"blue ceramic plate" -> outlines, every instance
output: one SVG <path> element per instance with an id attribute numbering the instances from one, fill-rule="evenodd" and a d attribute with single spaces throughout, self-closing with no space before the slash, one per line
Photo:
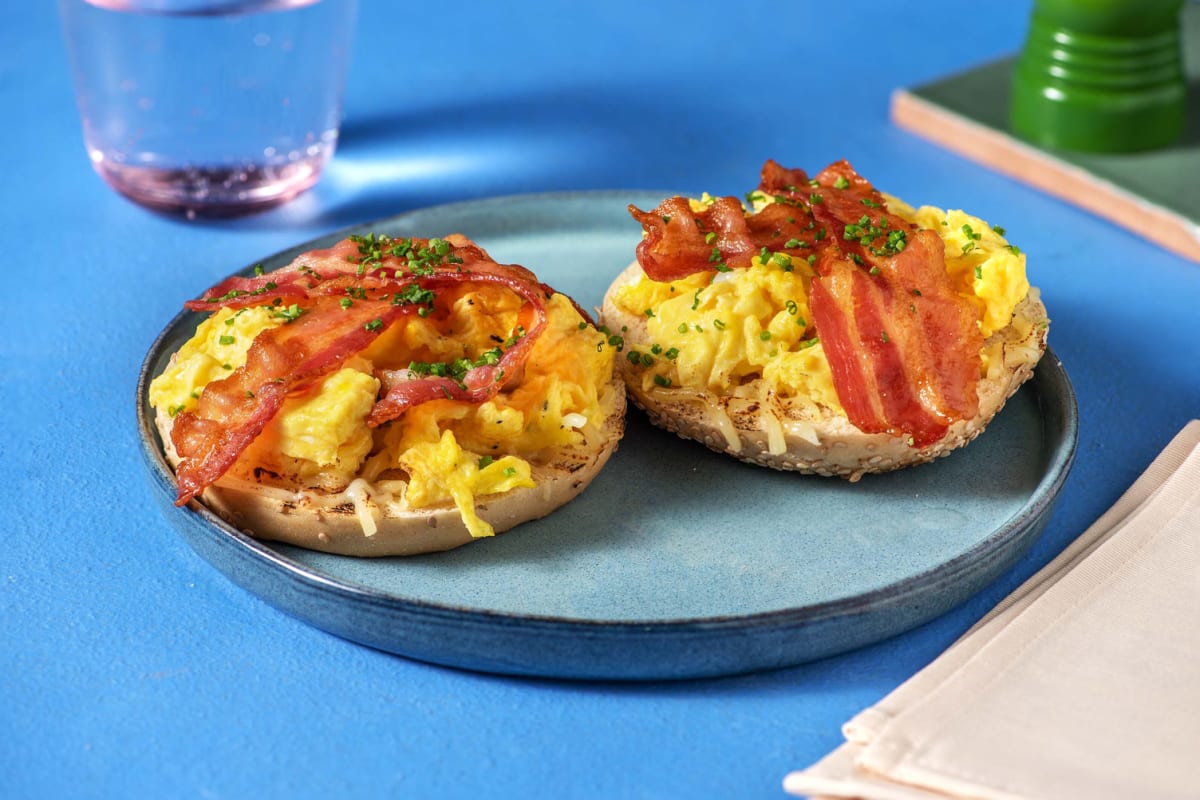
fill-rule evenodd
<path id="1" fill-rule="evenodd" d="M 145 401 L 147 384 L 196 326 L 198 315 L 183 312 L 168 325 L 146 357 L 137 390 L 141 441 L 154 493 L 168 519 L 195 550 L 236 583 L 294 616 L 350 640 L 424 661 L 491 672 L 573 678 L 656 679 L 721 675 L 787 666 L 848 650 L 903 632 L 958 605 L 1014 563 L 1043 529 L 1072 462 L 1078 433 L 1074 395 L 1062 366 L 1051 352 L 984 434 L 967 448 L 929 465 L 850 483 L 754 468 L 653 428 L 632 410 L 627 435 L 609 465 L 579 499 L 544 519 L 450 552 L 410 558 L 358 559 L 316 553 L 247 537 L 201 507 L 175 508 L 175 488 Z M 498 261 L 521 263 L 589 308 L 598 305 L 609 280 L 630 262 L 641 231 L 625 211 L 628 203 L 653 208 L 664 192 L 597 192 L 509 197 L 437 207 L 405 214 L 311 242 L 265 260 L 268 270 L 286 264 L 299 252 L 372 230 L 396 236 L 436 236 L 459 231 L 479 241 Z"/>

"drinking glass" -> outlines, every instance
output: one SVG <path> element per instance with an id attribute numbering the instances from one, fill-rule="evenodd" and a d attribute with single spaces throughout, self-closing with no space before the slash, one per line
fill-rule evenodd
<path id="1" fill-rule="evenodd" d="M 188 216 L 231 216 L 260 210 L 288 201 L 315 184 L 337 144 L 343 88 L 356 14 L 355 0 L 60 0 L 60 13 L 69 52 L 86 148 L 94 169 L 113 189 L 147 207 Z"/>

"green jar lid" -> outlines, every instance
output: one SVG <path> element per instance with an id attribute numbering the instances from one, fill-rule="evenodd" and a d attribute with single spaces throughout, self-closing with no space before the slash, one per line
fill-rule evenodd
<path id="1" fill-rule="evenodd" d="M 1180 32 L 1180 12 L 1183 0 L 1036 0 L 1028 37 L 1014 70 L 1009 121 L 1016 135 L 1041 146 L 1091 152 L 1128 152 L 1158 148 L 1173 143 L 1183 132 L 1187 98 Z"/>

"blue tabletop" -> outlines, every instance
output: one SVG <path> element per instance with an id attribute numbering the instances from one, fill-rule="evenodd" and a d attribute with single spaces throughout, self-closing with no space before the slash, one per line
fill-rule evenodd
<path id="1" fill-rule="evenodd" d="M 838 745 L 840 723 L 917 671 L 1109 506 L 1185 422 L 1200 414 L 1200 268 L 1104 221 L 893 128 L 886 115 L 890 93 L 1011 52 L 1023 38 L 1029 4 L 995 0 L 947 11 L 946 4 L 759 0 L 747 3 L 612 0 L 604 3 L 397 3 L 363 0 L 347 90 L 343 135 L 335 158 L 318 187 L 285 207 L 234 221 L 192 223 L 151 213 L 112 193 L 93 172 L 84 151 L 54 3 L 9 3 L 0 14 L 0 228 L 15 253 L 7 263 L 3 308 L 8 324 L 0 349 L 0 510 L 4 540 L 0 558 L 0 797 L 782 797 L 781 778 Z M 671 683 L 584 683 L 492 676 L 437 667 L 368 649 L 310 627 L 238 587 L 192 552 L 158 513 L 144 479 L 133 418 L 135 377 L 150 344 L 185 299 L 258 258 L 341 227 L 443 202 L 508 194 L 579 189 L 672 189 L 741 195 L 767 157 L 814 170 L 843 156 L 883 189 L 915 202 L 966 209 L 1004 227 L 1025 253 L 1052 317 L 1050 341 L 1078 393 L 1080 424 L 1078 456 L 1049 526 L 1016 566 L 963 605 L 914 631 L 844 655 L 770 673 Z"/>

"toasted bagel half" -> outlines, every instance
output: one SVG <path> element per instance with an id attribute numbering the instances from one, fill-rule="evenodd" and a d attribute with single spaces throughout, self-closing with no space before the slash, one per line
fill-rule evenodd
<path id="1" fill-rule="evenodd" d="M 327 552 L 359 556 L 409 555 L 453 548 L 544 516 L 581 494 L 613 454 L 624 431 L 625 386 L 613 369 L 615 348 L 573 299 L 549 287 L 523 266 L 496 263 L 478 245 L 457 234 L 442 239 L 400 238 L 372 233 L 301 254 L 278 270 L 231 276 L 184 306 L 207 314 L 148 388 L 148 399 L 177 483 L 176 506 L 198 501 L 252 536 Z"/>
<path id="2" fill-rule="evenodd" d="M 616 368 L 626 382 L 631 401 L 645 412 L 653 424 L 740 460 L 776 469 L 858 480 L 863 474 L 885 472 L 927 462 L 965 445 L 979 435 L 1017 389 L 1030 378 L 1046 347 L 1048 314 L 1035 287 L 1015 308 L 1012 322 L 986 339 L 984 351 L 992 354 L 987 370 L 978 383 L 979 409 L 975 416 L 955 422 L 939 441 L 914 449 L 906 437 L 860 431 L 841 410 L 810 403 L 797 404 L 772 394 L 759 378 L 737 385 L 736 392 L 722 394 L 688 387 L 662 386 L 646 382 L 644 371 L 627 359 L 617 359 Z M 621 286 L 643 279 L 643 270 L 635 261 L 612 282 L 606 294 L 599 319 L 608 329 L 622 331 L 626 349 L 649 349 L 653 343 L 647 329 L 647 317 L 618 306 L 614 298 Z"/>

